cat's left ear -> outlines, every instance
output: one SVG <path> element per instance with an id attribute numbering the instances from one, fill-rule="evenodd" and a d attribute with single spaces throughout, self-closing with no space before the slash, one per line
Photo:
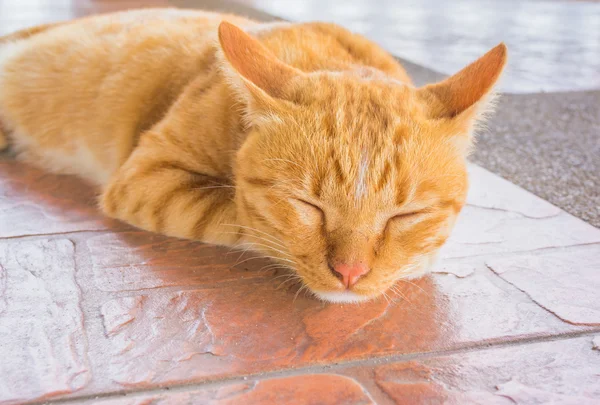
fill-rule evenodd
<path id="1" fill-rule="evenodd" d="M 219 26 L 218 32 L 220 45 L 227 64 L 223 69 L 235 91 L 247 101 L 250 114 L 259 114 L 263 112 L 274 112 L 278 109 L 284 108 L 287 101 L 286 89 L 294 81 L 304 77 L 304 73 L 286 64 L 277 58 L 274 54 L 258 41 L 233 24 L 223 21 Z"/>
<path id="2" fill-rule="evenodd" d="M 464 127 L 470 131 L 477 118 L 486 111 L 492 94 L 492 90 L 499 78 L 506 64 L 507 58 L 507 48 L 502 42 L 481 57 L 454 75 L 438 83 L 419 88 L 418 93 L 427 105 L 429 117 L 435 119 L 446 119 L 455 125 Z"/>

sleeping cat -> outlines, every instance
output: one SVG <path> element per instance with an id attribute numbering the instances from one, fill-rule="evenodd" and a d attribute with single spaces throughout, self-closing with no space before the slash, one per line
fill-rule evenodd
<path id="1" fill-rule="evenodd" d="M 396 281 L 423 275 L 446 239 L 466 199 L 467 187 L 465 160 L 471 144 L 473 131 L 489 103 L 491 91 L 506 63 L 506 48 L 502 43 L 455 75 L 439 83 L 416 88 L 396 60 L 372 42 L 331 23 L 261 24 L 236 16 L 177 9 L 151 9 L 117 13 L 31 28 L 0 39 L 0 149 L 10 143 L 21 159 L 54 172 L 76 174 L 99 186 L 102 212 L 140 228 L 172 236 L 253 249 L 292 269 L 315 296 L 332 302 L 354 302 L 374 298 L 393 286 Z"/>

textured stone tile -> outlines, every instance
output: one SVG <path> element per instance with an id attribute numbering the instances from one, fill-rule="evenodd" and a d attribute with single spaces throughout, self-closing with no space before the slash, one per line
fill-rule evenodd
<path id="1" fill-rule="evenodd" d="M 40 240 L 21 243 L 0 242 L 0 403 L 5 404 L 19 403 L 26 400 L 41 399 L 72 393 L 85 387 L 91 377 L 87 357 L 87 340 L 83 327 L 83 316 L 80 306 L 81 299 L 79 289 L 75 281 L 74 246 L 69 240 Z"/>
<path id="2" fill-rule="evenodd" d="M 543 248 L 566 246 L 600 242 L 600 230 L 564 212 L 530 193 L 475 165 L 469 165 L 471 184 L 466 206 L 460 215 L 455 228 L 447 244 L 442 250 L 442 257 L 461 257 L 484 254 L 525 251 Z"/>
<path id="3" fill-rule="evenodd" d="M 597 336 L 593 338 L 592 342 L 592 346 L 594 350 L 600 350 L 600 336 Z"/>
<path id="4" fill-rule="evenodd" d="M 180 404 L 205 404 L 242 405 L 251 404 L 256 405 L 289 404 L 294 403 L 310 405 L 363 405 L 374 404 L 371 398 L 357 382 L 345 376 L 326 374 L 309 374 L 298 376 L 249 381 L 242 384 L 233 384 L 212 388 L 201 389 L 185 392 L 138 396 L 134 398 L 123 398 L 89 402 L 89 404 L 108 405 L 134 405 L 151 404 L 155 405 Z"/>
<path id="5" fill-rule="evenodd" d="M 97 308 L 102 321 L 102 333 L 94 337 L 94 364 L 101 374 L 96 378 L 94 390 L 145 388 L 158 385 L 196 382 L 236 375 L 389 355 L 451 349 L 468 345 L 568 332 L 583 329 L 563 322 L 534 303 L 527 296 L 501 280 L 484 266 L 484 262 L 466 264 L 474 267 L 473 273 L 460 279 L 449 272 L 402 285 L 398 296 L 389 302 L 385 299 L 359 305 L 329 305 L 301 295 L 294 299 L 296 290 L 278 288 L 279 282 L 274 280 L 250 283 L 223 283 L 214 288 L 204 288 L 179 291 L 158 288 L 133 295 L 104 300 Z"/>
<path id="6" fill-rule="evenodd" d="M 487 261 L 487 265 L 502 278 L 527 294 L 537 303 L 565 321 L 574 324 L 600 324 L 600 245 L 593 245 L 588 247 L 579 249 L 575 252 L 570 250 L 553 252 L 537 255 L 531 255 L 491 259 Z"/>
<path id="7" fill-rule="evenodd" d="M 355 368 L 346 372 L 350 375 L 362 376 L 360 380 L 374 379 L 377 385 L 388 397 L 397 403 L 458 404 L 574 404 L 591 404 L 600 402 L 600 385 L 597 380 L 600 373 L 600 355 L 592 351 L 592 336 L 567 340 L 524 345 L 437 357 L 402 363 L 392 363 L 370 369 Z"/>
<path id="8" fill-rule="evenodd" d="M 275 264 L 261 257 L 228 248 L 165 237 L 142 231 L 133 231 L 100 235 L 88 239 L 87 244 L 90 253 L 93 275 L 97 288 L 104 291 L 113 291 L 136 290 L 172 286 L 181 286 L 217 283 L 273 276 Z M 266 271 L 259 271 L 264 267 Z"/>
<path id="9" fill-rule="evenodd" d="M 92 187 L 70 176 L 56 176 L 12 160 L 0 160 L 0 237 L 9 237 L 36 234 L 54 233 L 122 227 L 120 223 L 104 218 L 95 205 L 95 193 Z"/>
<path id="10" fill-rule="evenodd" d="M 557 207 L 500 177 L 474 164 L 468 166 L 470 186 L 468 197 L 468 205 L 484 209 L 496 210 L 519 215 L 525 218 L 537 219 L 553 217 L 560 214 L 561 210 Z"/>
<path id="11" fill-rule="evenodd" d="M 431 357 L 404 362 L 393 362 L 380 365 L 361 365 L 335 368 L 324 374 L 312 374 L 245 382 L 193 389 L 174 393 L 161 393 L 153 395 L 138 395 L 92 402 L 103 405 L 181 404 L 207 403 L 242 404 L 297 403 L 318 404 L 357 403 L 361 404 L 380 403 L 417 404 L 543 404 L 554 403 L 579 405 L 597 403 L 600 398 L 600 387 L 597 383 L 600 372 L 600 355 L 595 354 L 594 343 L 600 336 L 586 336 L 565 340 L 537 343 Z"/>

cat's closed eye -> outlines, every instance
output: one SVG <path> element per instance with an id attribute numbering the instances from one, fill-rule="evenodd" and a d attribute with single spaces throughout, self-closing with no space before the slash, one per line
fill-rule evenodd
<path id="1" fill-rule="evenodd" d="M 289 201 L 295 209 L 298 214 L 300 221 L 306 225 L 310 225 L 321 224 L 325 218 L 325 214 L 322 208 L 316 205 L 301 198 L 290 198 Z"/>
<path id="2" fill-rule="evenodd" d="M 313 203 L 307 201 L 301 198 L 296 198 L 296 200 L 305 205 L 315 210 L 316 210 L 322 214 L 324 213 L 323 209 L 317 205 Z"/>
<path id="3" fill-rule="evenodd" d="M 428 210 L 424 209 L 423 210 L 411 211 L 398 214 L 394 215 L 390 220 L 400 220 L 405 219 L 414 218 L 418 216 L 423 215 L 429 212 Z"/>
<path id="4" fill-rule="evenodd" d="M 392 224 L 395 229 L 402 229 L 406 227 L 410 227 L 411 225 L 419 222 L 424 216 L 430 212 L 429 210 L 425 209 L 419 209 L 421 210 L 408 211 L 396 214 L 388 219 L 386 226 L 388 229 Z"/>

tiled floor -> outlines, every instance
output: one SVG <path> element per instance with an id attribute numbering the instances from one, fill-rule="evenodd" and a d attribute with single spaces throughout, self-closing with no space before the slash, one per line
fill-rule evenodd
<path id="1" fill-rule="evenodd" d="M 595 404 L 600 398 L 600 230 L 479 167 L 471 166 L 472 187 L 466 207 L 434 275 L 400 286 L 404 295 L 360 305 L 331 305 L 315 301 L 282 282 L 264 259 L 246 260 L 228 249 L 152 235 L 103 218 L 94 207 L 94 190 L 72 178 L 49 175 L 6 158 L 0 164 L 0 404 L 35 402 L 100 404 L 278 404 L 295 403 L 346 404 L 439 403 L 520 404 L 554 403 Z M 23 14 L 5 12 L 13 2 L 0 1 L 0 19 L 32 13 L 19 21 L 62 19 L 85 12 L 117 8 L 133 2 L 91 1 L 72 7 L 65 3 L 44 3 L 49 13 L 33 18 L 34 1 L 18 2 Z"/>

